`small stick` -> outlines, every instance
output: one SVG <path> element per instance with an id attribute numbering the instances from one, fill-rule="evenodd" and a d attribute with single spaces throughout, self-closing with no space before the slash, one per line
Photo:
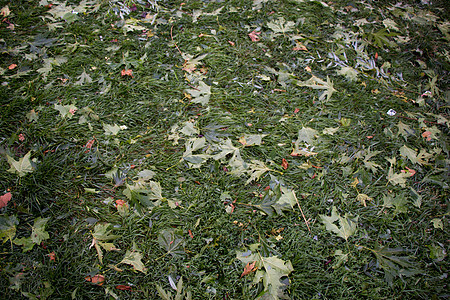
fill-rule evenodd
<path id="1" fill-rule="evenodd" d="M 174 42 L 174 44 L 177 50 L 179 51 L 180 55 L 182 55 L 182 53 L 175 41 L 174 41 L 172 33 L 173 28 L 173 24 L 170 31 L 170 34 L 172 42 Z"/>
<path id="2" fill-rule="evenodd" d="M 295 191 L 293 191 L 294 197 L 300 210 L 303 217 L 306 225 L 307 227 L 309 232 L 311 232 L 311 230 L 308 224 L 308 221 L 307 221 L 305 216 L 300 205 L 298 200 L 295 194 Z"/>

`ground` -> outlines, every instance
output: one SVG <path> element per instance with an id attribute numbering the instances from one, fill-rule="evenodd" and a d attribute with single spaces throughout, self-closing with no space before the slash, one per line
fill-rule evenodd
<path id="1" fill-rule="evenodd" d="M 0 47 L 2 58 L 0 65 L 0 237 L 1 241 L 0 290 L 4 298 L 57 299 L 281 299 L 439 299 L 448 297 L 449 105 L 449 5 L 444 1 L 311 1 L 307 0 L 163 1 L 137 0 L 29 1 L 1 1 Z"/>

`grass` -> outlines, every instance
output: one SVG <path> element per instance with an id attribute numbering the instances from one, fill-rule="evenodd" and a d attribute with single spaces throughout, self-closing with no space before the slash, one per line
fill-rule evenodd
<path id="1" fill-rule="evenodd" d="M 0 211 L 1 248 L 0 285 L 4 298 L 61 299 L 117 298 L 138 299 L 158 298 L 157 285 L 174 294 L 170 281 L 183 280 L 183 289 L 190 292 L 193 299 L 254 299 L 268 296 L 274 286 L 253 282 L 257 271 L 241 277 L 245 264 L 239 258 L 238 251 L 259 254 L 258 271 L 269 271 L 261 263 L 276 256 L 293 269 L 281 277 L 285 296 L 292 299 L 339 299 L 352 298 L 393 299 L 438 299 L 447 297 L 448 252 L 448 176 L 449 48 L 445 1 L 429 5 L 412 2 L 395 7 L 388 1 L 347 3 L 341 0 L 326 4 L 312 1 L 267 1 L 255 10 L 253 1 L 158 1 L 155 7 L 152 1 L 117 1 L 65 2 L 66 12 L 61 1 L 50 7 L 26 0 L 1 3 L 9 8 L 0 27 L 2 56 L 0 98 L 0 195 L 12 194 L 11 200 Z M 329 100 L 320 98 L 324 88 L 300 86 L 312 76 L 332 81 L 334 90 Z M 22 174 L 9 172 L 11 159 L 18 161 L 30 152 L 32 168 Z M 196 103 L 195 90 L 201 87 L 200 80 L 212 89 L 205 105 Z M 191 154 L 186 153 L 186 140 L 205 138 L 205 143 Z M 264 163 L 268 170 L 249 181 L 254 160 Z M 115 238 L 105 241 L 97 226 L 108 223 Z M 35 232 L 42 236 L 29 251 L 19 241 L 34 236 Z M 143 255 L 132 264 L 121 263 L 127 251 Z M 296 143 L 316 155 L 291 156 Z M 194 57 L 207 54 L 189 70 L 184 53 Z M 332 216 L 333 206 L 342 220 L 325 226 L 325 216 Z M 130 206 L 128 213 L 119 213 L 115 201 L 121 199 Z M 234 148 L 221 158 L 217 158 L 228 138 Z M 243 146 L 242 139 L 263 138 L 253 146 Z M 98 242 L 110 242 L 119 250 L 106 251 Z M 282 16 L 286 32 L 272 29 Z M 33 224 L 38 217 L 49 218 L 44 228 Z M 87 281 L 99 275 L 106 279 L 101 285 Z M 282 207 L 280 185 L 285 189 L 287 207 Z M 298 135 L 301 129 L 315 130 L 313 136 Z M 255 30 L 260 41 L 252 41 L 247 34 Z M 152 178 L 142 179 L 144 170 L 155 172 Z M 351 67 L 350 75 L 340 74 L 343 65 Z M 94 246 L 96 240 L 103 254 L 102 263 Z M 138 180 L 145 181 L 140 189 L 132 190 Z M 120 74 L 122 70 L 132 70 L 132 76 Z M 292 50 L 302 44 L 308 51 Z"/>

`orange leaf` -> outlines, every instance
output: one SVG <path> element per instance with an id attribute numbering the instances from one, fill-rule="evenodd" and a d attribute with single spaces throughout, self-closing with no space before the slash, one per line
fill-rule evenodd
<path id="1" fill-rule="evenodd" d="M 12 196 L 13 195 L 9 192 L 7 193 L 2 196 L 0 196 L 0 209 L 6 206 L 9 201 L 11 200 Z"/>
<path id="2" fill-rule="evenodd" d="M 406 173 L 408 172 L 410 173 L 410 177 L 414 176 L 416 172 L 416 171 L 405 166 L 405 168 L 408 170 L 401 170 L 402 173 Z"/>
<path id="3" fill-rule="evenodd" d="M 105 277 L 102 275 L 98 274 L 91 277 L 89 275 L 85 277 L 85 280 L 92 283 L 100 286 L 103 285 L 104 281 L 105 281 Z"/>
<path id="4" fill-rule="evenodd" d="M 255 267 L 256 261 L 252 262 L 254 263 L 247 263 L 247 264 L 244 268 L 244 270 L 240 277 L 242 278 L 242 277 L 247 275 L 251 273 L 256 271 L 257 269 L 257 267 Z"/>
<path id="5" fill-rule="evenodd" d="M 8 69 L 11 70 L 12 70 L 17 67 L 17 64 L 10 64 L 12 65 L 8 66 Z"/>
<path id="6" fill-rule="evenodd" d="M 50 261 L 56 261 L 56 255 L 54 251 L 48 254 L 48 255 L 50 259 Z"/>
<path id="7" fill-rule="evenodd" d="M 287 160 L 283 158 L 282 161 L 282 165 L 281 165 L 285 171 L 287 169 L 289 164 L 288 164 Z"/>
<path id="8" fill-rule="evenodd" d="M 119 199 L 117 200 L 116 201 L 116 208 L 119 208 L 124 206 L 128 207 L 128 205 L 126 201 Z"/>
<path id="9" fill-rule="evenodd" d="M 299 108 L 295 108 L 294 113 L 295 114 L 296 114 L 301 110 Z"/>
<path id="10" fill-rule="evenodd" d="M 117 284 L 116 289 L 120 290 L 124 290 L 131 291 L 132 289 L 132 287 L 131 286 L 123 285 L 118 285 Z"/>
<path id="11" fill-rule="evenodd" d="M 125 69 L 121 71 L 121 75 L 124 76 L 129 76 L 133 78 L 133 73 L 132 69 L 125 70 Z"/>
<path id="12" fill-rule="evenodd" d="M 257 32 L 253 31 L 252 32 L 248 34 L 248 35 L 253 42 L 256 42 L 260 40 L 261 39 L 257 36 L 260 34 L 261 34 L 261 32 Z"/>
<path id="13" fill-rule="evenodd" d="M 430 131 L 426 131 L 422 133 L 422 137 L 426 138 L 427 141 L 431 141 L 431 133 Z"/>
<path id="14" fill-rule="evenodd" d="M 235 46 L 235 43 L 232 41 L 228 41 L 228 42 L 231 46 Z"/>

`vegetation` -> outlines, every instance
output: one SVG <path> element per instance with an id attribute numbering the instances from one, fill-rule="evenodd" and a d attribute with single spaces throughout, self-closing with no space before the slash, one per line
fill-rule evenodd
<path id="1" fill-rule="evenodd" d="M 440 299 L 448 296 L 449 147 L 449 38 L 448 4 L 444 1 L 383 1 L 235 0 L 225 1 L 87 0 L 79 1 L 1 1 L 0 171 L 0 291 L 4 298 L 57 299 L 280 299 L 406 299 Z"/>

